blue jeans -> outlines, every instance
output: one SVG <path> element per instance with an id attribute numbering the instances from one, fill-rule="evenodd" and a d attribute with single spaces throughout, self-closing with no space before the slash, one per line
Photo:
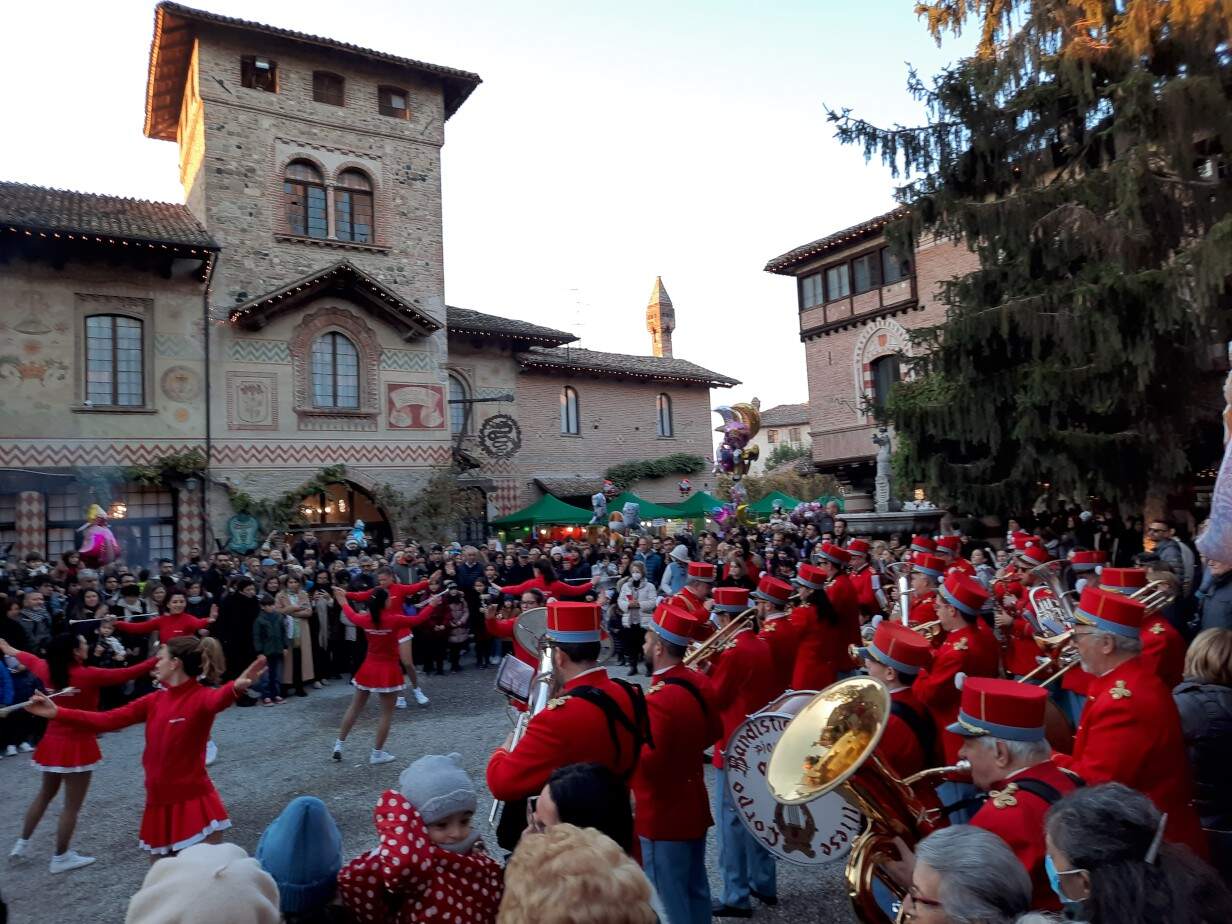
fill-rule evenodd
<path id="1" fill-rule="evenodd" d="M 267 656 L 266 672 L 260 682 L 261 697 L 271 699 L 281 696 L 281 677 L 283 665 L 283 658 L 280 654 L 273 656 Z"/>
<path id="2" fill-rule="evenodd" d="M 667 915 L 667 924 L 708 924 L 712 916 L 711 897 L 705 863 L 705 838 L 688 841 L 657 841 L 639 837 L 644 871 L 658 894 Z"/>
<path id="3" fill-rule="evenodd" d="M 726 770 L 719 770 L 718 787 L 715 797 L 720 868 L 723 880 L 722 903 L 731 907 L 750 908 L 750 889 L 768 897 L 777 897 L 775 857 L 749 832 L 740 818 L 726 782 Z"/>

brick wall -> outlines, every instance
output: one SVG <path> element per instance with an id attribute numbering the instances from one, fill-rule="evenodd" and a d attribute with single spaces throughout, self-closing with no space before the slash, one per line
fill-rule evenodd
<path id="1" fill-rule="evenodd" d="M 801 329 L 851 317 L 853 325 L 807 339 L 805 349 L 814 460 L 821 465 L 860 456 L 872 459 L 876 453 L 870 437 L 874 431 L 871 418 L 863 414 L 863 397 L 872 393 L 872 363 L 877 357 L 902 351 L 910 356 L 909 331 L 943 321 L 945 308 L 940 300 L 939 283 L 976 267 L 977 259 L 963 245 L 929 240 L 918 246 L 915 256 L 916 300 L 903 303 L 903 308 L 860 323 L 859 315 L 878 311 L 877 290 L 801 313 Z M 834 251 L 798 269 L 798 275 L 804 275 L 882 242 L 872 238 L 846 250 Z M 895 306 L 907 291 L 904 282 L 882 289 L 880 306 Z"/>

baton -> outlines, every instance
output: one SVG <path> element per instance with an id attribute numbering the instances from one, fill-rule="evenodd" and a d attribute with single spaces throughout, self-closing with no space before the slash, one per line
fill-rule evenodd
<path id="1" fill-rule="evenodd" d="M 31 704 L 33 699 L 24 702 L 15 704 L 0 708 L 0 718 L 6 717 L 11 713 L 23 709 Z M 47 695 L 50 699 L 60 696 L 75 694 L 80 692 L 79 688 L 68 687 L 61 690 Z"/>

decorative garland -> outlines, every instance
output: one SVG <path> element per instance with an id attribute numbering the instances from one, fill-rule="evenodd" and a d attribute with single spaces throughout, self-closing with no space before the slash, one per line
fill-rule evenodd
<path id="1" fill-rule="evenodd" d="M 282 529 L 297 520 L 299 504 L 306 496 L 323 492 L 331 485 L 346 480 L 346 465 L 335 465 L 323 468 L 315 476 L 298 487 L 271 499 L 258 500 L 246 492 L 229 486 L 230 502 L 235 513 L 252 515 L 262 522 L 262 527 L 266 529 Z"/>
<path id="2" fill-rule="evenodd" d="M 610 467 L 605 473 L 605 478 L 613 482 L 618 488 L 625 489 L 638 481 L 679 475 L 692 475 L 703 471 L 707 462 L 700 456 L 684 453 L 675 453 L 656 460 L 629 461 Z"/>
<path id="3" fill-rule="evenodd" d="M 191 448 L 158 457 L 150 464 L 125 467 L 122 471 L 124 480 L 150 486 L 165 485 L 194 476 L 201 477 L 206 469 L 206 457 L 200 448 Z"/>

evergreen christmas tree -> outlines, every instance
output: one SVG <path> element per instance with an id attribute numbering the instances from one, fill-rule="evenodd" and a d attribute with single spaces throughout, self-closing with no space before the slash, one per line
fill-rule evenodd
<path id="1" fill-rule="evenodd" d="M 911 378 L 895 387 L 886 411 L 899 436 L 898 472 L 905 481 L 926 483 L 942 500 L 980 511 L 1015 509 L 1033 502 L 1045 487 L 1083 503 L 1092 494 L 1131 508 L 1178 485 L 1199 461 L 1209 465 L 1219 454 L 1220 375 L 1228 333 L 1232 266 L 1232 50 L 1232 3 L 1209 0 L 948 0 L 916 7 L 935 39 L 974 26 L 982 30 L 978 51 L 926 83 L 913 73 L 908 87 L 928 107 L 926 126 L 878 128 L 846 111 L 830 113 L 841 141 L 859 144 L 892 168 L 910 216 L 891 229 L 891 239 L 903 250 L 930 236 L 964 241 L 979 257 L 979 270 L 945 284 L 946 320 L 914 335 L 923 357 L 912 362 Z"/>

